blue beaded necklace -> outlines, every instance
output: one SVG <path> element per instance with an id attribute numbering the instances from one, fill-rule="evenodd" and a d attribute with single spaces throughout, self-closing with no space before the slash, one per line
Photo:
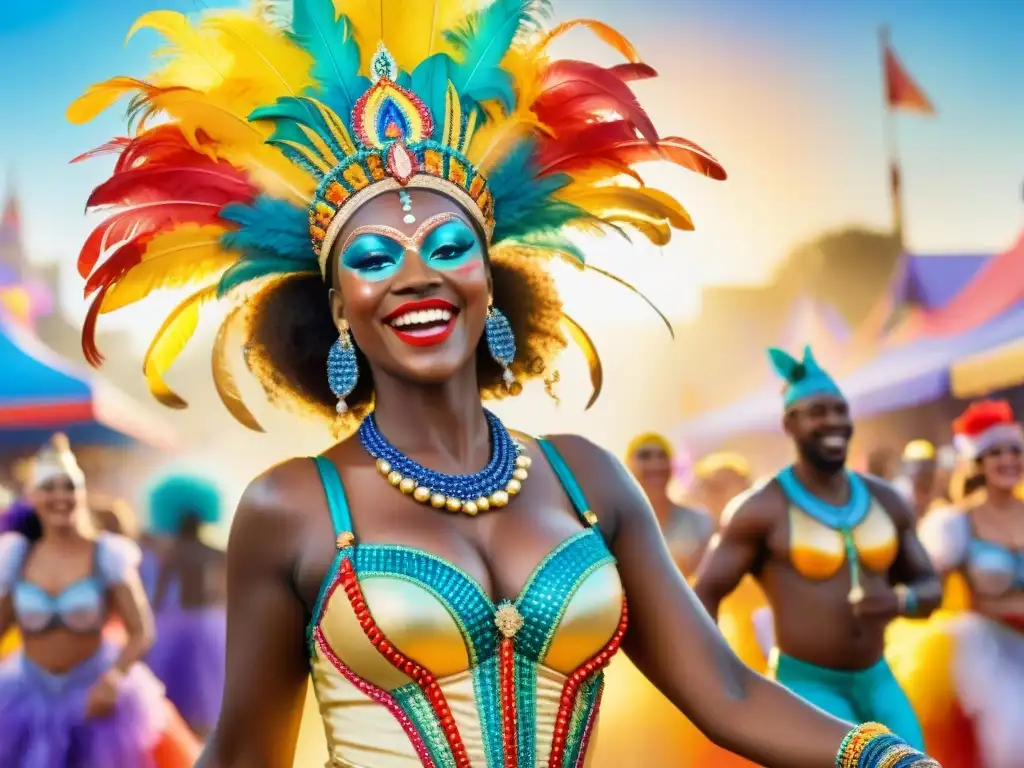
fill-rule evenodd
<path id="1" fill-rule="evenodd" d="M 820 498 L 807 489 L 800 481 L 790 465 L 777 475 L 777 480 L 788 498 L 801 509 L 820 522 L 836 530 L 856 527 L 864 518 L 870 509 L 871 497 L 869 490 L 861 477 L 854 472 L 844 471 L 851 494 L 844 505 L 834 505 Z"/>
<path id="2" fill-rule="evenodd" d="M 378 470 L 390 484 L 420 502 L 441 509 L 473 515 L 493 507 L 498 508 L 507 505 L 510 497 L 518 493 L 527 477 L 531 459 L 524 454 L 523 446 L 514 439 L 497 416 L 485 409 L 485 417 L 488 422 L 492 452 L 490 460 L 482 471 L 469 475 L 450 475 L 437 472 L 415 462 L 392 445 L 381 433 L 372 413 L 363 420 L 358 431 L 360 441 L 369 455 L 376 459 Z"/>

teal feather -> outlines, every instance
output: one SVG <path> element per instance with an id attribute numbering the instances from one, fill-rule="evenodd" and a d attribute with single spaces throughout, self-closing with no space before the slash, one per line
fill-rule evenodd
<path id="1" fill-rule="evenodd" d="M 316 259 L 311 248 L 308 231 L 308 212 L 286 201 L 261 195 L 250 203 L 233 203 L 226 206 L 220 212 L 221 218 L 238 226 L 237 230 L 224 234 L 220 241 L 226 249 L 235 250 L 245 254 L 268 254 L 293 261 L 293 269 L 303 269 L 308 262 L 316 266 Z"/>
<path id="2" fill-rule="evenodd" d="M 766 351 L 776 373 L 787 382 L 794 382 L 800 378 L 799 373 L 803 369 L 803 365 L 784 350 L 775 347 L 771 347 Z"/>
<path id="3" fill-rule="evenodd" d="M 411 89 L 425 104 L 433 118 L 434 128 L 431 138 L 439 141 L 443 136 L 447 88 L 449 80 L 449 73 L 453 65 L 452 60 L 443 52 L 431 56 L 421 62 L 413 71 L 410 82 Z"/>
<path id="4" fill-rule="evenodd" d="M 469 16 L 460 28 L 446 32 L 445 37 L 461 54 L 462 58 L 452 70 L 451 79 L 464 103 L 496 99 L 510 112 L 514 107 L 515 98 L 511 79 L 500 65 L 521 28 L 534 22 L 536 3 L 532 0 L 497 0 L 485 9 Z"/>
<path id="5" fill-rule="evenodd" d="M 535 231 L 553 231 L 573 221 L 588 216 L 582 209 L 569 203 L 553 201 L 552 196 L 571 182 L 569 175 L 559 173 L 538 177 L 534 165 L 535 140 L 531 139 L 519 143 L 489 174 L 488 184 L 494 199 L 496 227 L 494 234 L 494 241 L 514 239 Z"/>
<path id="6" fill-rule="evenodd" d="M 296 260 L 277 258 L 248 258 L 236 263 L 223 273 L 218 284 L 218 296 L 222 297 L 238 287 L 254 280 L 275 275 L 282 275 L 302 273 L 308 273 L 319 274 L 319 265 L 314 261 L 305 268 L 296 269 Z"/>
<path id="7" fill-rule="evenodd" d="M 346 16 L 337 17 L 333 0 L 294 0 L 292 25 L 289 38 L 311 55 L 314 61 L 310 74 L 318 82 L 320 93 L 331 98 L 323 100 L 341 115 L 348 115 L 361 95 L 365 92 L 368 81 L 359 75 L 360 52 L 351 31 L 350 21 Z"/>
<path id="8" fill-rule="evenodd" d="M 311 149 L 319 155 L 314 145 L 296 125 L 302 125 L 316 132 L 340 159 L 345 154 L 334 139 L 330 130 L 317 109 L 303 97 L 279 97 L 274 104 L 255 109 L 247 118 L 251 121 L 263 120 L 275 123 L 275 132 L 268 141 L 284 151 L 285 147 L 280 146 L 279 142 L 283 140 L 293 141 Z"/>

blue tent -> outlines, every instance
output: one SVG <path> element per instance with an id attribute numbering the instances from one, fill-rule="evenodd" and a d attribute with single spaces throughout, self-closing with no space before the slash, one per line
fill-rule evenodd
<path id="1" fill-rule="evenodd" d="M 887 349 L 875 359 L 841 380 L 840 384 L 850 403 L 855 417 L 862 418 L 931 402 L 950 393 L 950 368 L 969 354 L 993 349 L 1024 335 L 1024 302 L 1020 302 L 1011 309 L 986 323 L 959 336 L 923 338 L 908 344 Z M 761 391 L 732 405 L 685 422 L 675 430 L 675 435 L 684 442 L 701 443 L 718 440 L 742 432 L 770 432 L 779 429 L 782 411 L 780 391 Z"/>
<path id="2" fill-rule="evenodd" d="M 141 413 L 140 406 L 112 386 L 85 370 L 80 370 L 63 360 L 28 331 L 0 315 L 0 450 L 41 445 L 56 431 L 65 432 L 74 444 L 121 444 L 135 442 L 164 447 L 173 446 L 173 437 L 166 427 Z"/>

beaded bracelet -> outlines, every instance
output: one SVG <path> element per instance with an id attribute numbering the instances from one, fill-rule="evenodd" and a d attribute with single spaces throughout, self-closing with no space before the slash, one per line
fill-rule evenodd
<path id="1" fill-rule="evenodd" d="M 884 726 L 878 723 L 866 723 L 858 726 L 848 733 L 841 744 L 836 759 L 835 768 L 941 768 L 939 763 L 914 749 L 893 734 Z"/>

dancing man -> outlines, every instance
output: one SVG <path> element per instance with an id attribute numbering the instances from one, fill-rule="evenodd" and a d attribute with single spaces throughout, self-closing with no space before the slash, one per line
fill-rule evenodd
<path id="1" fill-rule="evenodd" d="M 818 365 L 809 347 L 800 362 L 778 349 L 768 351 L 777 373 L 785 379 L 783 427 L 797 449 L 796 461 L 767 482 L 738 497 L 727 511 L 698 577 L 696 591 L 711 615 L 717 617 L 720 604 L 750 572 L 762 585 L 773 611 L 775 643 L 769 668 L 777 681 L 833 715 L 853 721 L 871 720 L 883 723 L 908 742 L 923 748 L 921 730 L 912 708 L 883 657 L 885 626 L 898 615 L 927 617 L 941 601 L 941 586 L 915 533 L 914 515 L 900 495 L 882 480 L 849 472 L 845 466 L 853 429 L 848 403 L 832 378 Z"/>

